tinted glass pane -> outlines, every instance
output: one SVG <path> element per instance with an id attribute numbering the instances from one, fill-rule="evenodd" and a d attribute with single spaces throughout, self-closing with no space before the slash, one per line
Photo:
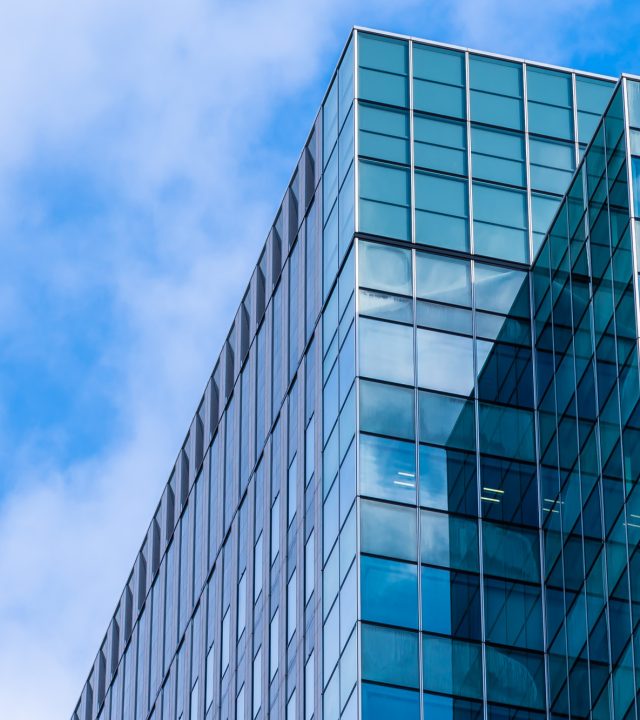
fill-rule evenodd
<path id="1" fill-rule="evenodd" d="M 575 168 L 575 156 L 574 145 L 552 140 L 531 137 L 529 142 L 530 156 L 530 169 L 531 185 L 533 189 L 554 193 L 562 195 L 566 190 Z"/>
<path id="2" fill-rule="evenodd" d="M 404 720 L 419 720 L 420 714 L 419 693 L 407 690 L 363 683 L 362 688 L 362 720 L 388 720 L 388 718 L 396 718 Z"/>
<path id="3" fill-rule="evenodd" d="M 526 263 L 529 255 L 528 240 L 527 207 L 526 192 L 475 183 L 473 187 L 474 229 L 475 247 L 478 254 Z"/>
<path id="4" fill-rule="evenodd" d="M 360 162 L 360 231 L 406 240 L 410 240 L 410 212 L 409 208 L 410 188 L 409 171 L 403 168 L 368 162 Z"/>
<path id="5" fill-rule="evenodd" d="M 484 570 L 486 574 L 500 577 L 533 582 L 540 582 L 540 564 L 538 531 L 497 524 L 485 521 L 483 525 L 483 544 Z"/>
<path id="6" fill-rule="evenodd" d="M 543 651 L 542 614 L 542 605 L 539 587 L 486 578 L 484 584 L 485 632 L 487 641 L 510 646 Z"/>
<path id="7" fill-rule="evenodd" d="M 487 696 L 489 701 L 511 704 L 537 709 L 544 709 L 545 700 L 544 661 L 543 655 L 535 655 L 505 648 L 486 647 L 487 679 Z"/>
<path id="8" fill-rule="evenodd" d="M 422 567 L 422 626 L 424 631 L 464 638 L 481 640 L 480 599 L 480 590 L 479 575 L 463 573 L 428 567 Z"/>
<path id="9" fill-rule="evenodd" d="M 359 92 L 360 98 L 392 105 L 406 106 L 408 102 L 408 45 L 405 41 L 362 33 L 358 33 L 359 45 L 358 52 L 359 68 Z"/>
<path id="10" fill-rule="evenodd" d="M 414 119 L 414 159 L 416 166 L 428 169 L 462 175 L 466 173 L 466 126 L 459 122 L 442 120 L 415 114 Z"/>
<path id="11" fill-rule="evenodd" d="M 417 553 L 416 518 L 416 510 L 394 505 L 362 500 L 361 505 L 361 552 L 386 556 L 415 562 Z"/>
<path id="12" fill-rule="evenodd" d="M 415 445 L 411 443 L 368 435 L 360 435 L 360 466 L 359 470 L 360 484 L 360 492 L 365 495 L 415 504 L 416 494 L 415 465 Z"/>
<path id="13" fill-rule="evenodd" d="M 528 317 L 529 299 L 528 278 L 525 272 L 478 263 L 476 263 L 475 272 L 476 308 L 504 314 L 514 314 L 520 317 Z"/>
<path id="14" fill-rule="evenodd" d="M 475 454 L 431 446 L 421 445 L 419 451 L 420 477 L 420 505 L 453 512 L 477 515 L 476 458 Z"/>
<path id="15" fill-rule="evenodd" d="M 478 538 L 477 521 L 473 519 L 454 516 L 436 512 L 422 510 L 421 515 L 421 561 L 425 563 L 441 567 L 478 572 Z"/>
<path id="16" fill-rule="evenodd" d="M 420 441 L 427 443 L 462 449 L 475 449 L 475 418 L 473 402 L 460 398 L 446 396 L 431 392 L 419 392 Z"/>
<path id="17" fill-rule="evenodd" d="M 416 172 L 415 177 L 416 215 L 416 242 L 460 250 L 468 250 L 468 191 L 466 181 L 448 177 Z"/>
<path id="18" fill-rule="evenodd" d="M 362 624 L 362 673 L 363 679 L 409 687 L 418 687 L 419 683 L 418 656 L 418 634 L 411 632 Z"/>
<path id="19" fill-rule="evenodd" d="M 375 243 L 360 241 L 359 248 L 359 281 L 361 286 L 402 294 L 411 295 L 412 289 L 411 251 Z"/>
<path id="20" fill-rule="evenodd" d="M 530 462 L 534 461 L 534 442 L 533 413 L 527 410 L 480 403 L 479 409 L 480 451 L 489 454 L 508 457 Z"/>
<path id="21" fill-rule="evenodd" d="M 360 381 L 360 426 L 362 431 L 410 439 L 414 438 L 414 390 L 407 388 L 402 388 L 365 381 Z"/>
<path id="22" fill-rule="evenodd" d="M 521 65 L 490 58 L 470 55 L 470 74 L 471 118 L 475 121 L 519 130 L 523 129 Z"/>
<path id="23" fill-rule="evenodd" d="M 359 306 L 360 314 L 367 315 L 395 322 L 412 324 L 413 320 L 413 302 L 410 298 L 367 290 L 360 290 L 359 297 Z"/>
<path id="24" fill-rule="evenodd" d="M 388 161 L 408 164 L 410 155 L 409 150 L 409 120 L 406 112 L 364 104 L 361 104 L 359 114 L 360 131 L 359 142 L 359 154 Z"/>
<path id="25" fill-rule="evenodd" d="M 501 343 L 477 340 L 477 351 L 478 395 L 482 401 L 496 402 L 533 409 L 533 376 L 531 348 Z"/>
<path id="26" fill-rule="evenodd" d="M 480 644 L 424 635 L 423 640 L 424 682 L 425 690 L 435 692 L 459 695 L 465 697 L 482 698 L 482 656 Z"/>
<path id="27" fill-rule="evenodd" d="M 604 112 L 613 92 L 614 84 L 593 78 L 576 76 L 576 94 L 578 113 L 578 138 L 581 143 L 587 143 L 591 140 L 599 120 Z"/>
<path id="28" fill-rule="evenodd" d="M 418 383 L 421 387 L 468 396 L 472 395 L 474 384 L 473 361 L 473 338 L 428 330 L 417 329 Z"/>
<path id="29" fill-rule="evenodd" d="M 361 608 L 363 620 L 379 623 L 414 628 L 418 626 L 417 565 L 363 556 L 360 561 L 361 565 Z"/>
<path id="30" fill-rule="evenodd" d="M 481 703 L 464 700 L 457 698 L 425 694 L 423 699 L 424 707 L 424 717 L 428 720 L 481 720 L 483 715 Z"/>
<path id="31" fill-rule="evenodd" d="M 404 325 L 361 318 L 359 325 L 359 349 L 360 371 L 361 375 L 404 384 L 413 384 L 414 377 L 413 360 L 413 328 Z"/>
<path id="32" fill-rule="evenodd" d="M 573 140 L 573 134 L 572 83 L 570 74 L 564 73 L 528 66 L 527 71 L 528 113 L 529 132 Z"/>
<path id="33" fill-rule="evenodd" d="M 513 185 L 526 186 L 524 142 L 523 136 L 518 133 L 511 133 L 473 126 L 471 137 L 473 177 Z"/>
<path id="34" fill-rule="evenodd" d="M 416 293 L 418 297 L 439 302 L 468 306 L 471 306 L 471 290 L 470 263 L 465 260 L 418 252 L 416 256 Z"/>
<path id="35" fill-rule="evenodd" d="M 464 91 L 465 77 L 465 68 L 464 53 L 421 45 L 414 42 L 413 49 L 414 96 L 414 108 L 420 110 L 455 117 L 464 118 L 466 114 L 465 109 L 466 104 Z"/>
<path id="36" fill-rule="evenodd" d="M 483 517 L 496 520 L 536 526 L 538 522 L 538 507 L 535 465 L 526 463 L 520 463 L 514 460 L 489 457 L 481 455 L 481 501 Z"/>

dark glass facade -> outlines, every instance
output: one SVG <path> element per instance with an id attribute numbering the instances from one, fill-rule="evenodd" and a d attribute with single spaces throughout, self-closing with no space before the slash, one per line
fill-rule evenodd
<path id="1" fill-rule="evenodd" d="M 635 718 L 640 675 L 638 556 L 640 389 L 638 357 L 638 259 L 635 239 L 640 229 L 640 84 L 625 76 L 621 81 L 356 29 L 350 37 L 83 691 L 72 720 L 430 719 L 491 720 L 552 717 Z"/>

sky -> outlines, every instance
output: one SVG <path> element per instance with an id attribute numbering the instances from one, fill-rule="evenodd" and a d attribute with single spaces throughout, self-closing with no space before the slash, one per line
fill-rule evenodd
<path id="1" fill-rule="evenodd" d="M 133 561 L 237 307 L 351 26 L 356 24 L 608 74 L 640 71 L 640 4 L 602 1 L 400 0 L 183 0 L 176 4 L 144 0 L 64 0 L 25 0 L 5 4 L 0 13 L 0 494 L 0 717 L 25 720 L 70 718 Z"/>

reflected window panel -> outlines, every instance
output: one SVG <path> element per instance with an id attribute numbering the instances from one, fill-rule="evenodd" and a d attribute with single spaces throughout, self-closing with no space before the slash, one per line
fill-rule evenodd
<path id="1" fill-rule="evenodd" d="M 416 499 L 415 444 L 370 435 L 360 434 L 360 460 L 359 473 L 361 494 L 405 503 L 414 504 Z"/>
<path id="2" fill-rule="evenodd" d="M 476 324 L 476 333 L 477 337 L 492 341 L 500 339 L 502 342 L 518 345 L 531 346 L 531 325 L 529 320 L 508 316 L 493 314 L 477 310 L 475 314 Z"/>
<path id="3" fill-rule="evenodd" d="M 481 720 L 483 716 L 482 707 L 482 703 L 457 698 L 434 695 L 425 693 L 423 698 L 424 712 L 424 717 L 429 720 Z"/>
<path id="4" fill-rule="evenodd" d="M 408 43 L 402 40 L 365 33 L 358 33 L 358 45 L 359 81 L 358 85 L 359 97 L 366 100 L 404 107 L 408 106 Z"/>
<path id="5" fill-rule="evenodd" d="M 417 243 L 464 251 L 469 251 L 468 206 L 468 192 L 467 181 L 448 176 L 415 172 L 415 239 Z"/>
<path id="6" fill-rule="evenodd" d="M 528 262 L 529 251 L 526 192 L 473 182 L 474 239 L 476 252 L 482 255 L 515 261 L 523 263 Z"/>
<path id="7" fill-rule="evenodd" d="M 414 114 L 414 160 L 416 167 L 461 175 L 465 175 L 467 171 L 466 138 L 466 127 L 464 123 Z"/>
<path id="8" fill-rule="evenodd" d="M 359 295 L 359 308 L 360 314 L 400 323 L 411 324 L 413 321 L 413 304 L 411 299 L 401 296 L 367 290 L 360 290 Z"/>
<path id="9" fill-rule="evenodd" d="M 492 455 L 502 456 L 530 462 L 535 460 L 534 416 L 532 411 L 513 407 L 493 405 L 481 402 L 479 408 L 480 451 Z"/>
<path id="10" fill-rule="evenodd" d="M 537 530 L 521 528 L 484 521 L 482 525 L 484 570 L 486 574 L 498 577 L 535 583 L 540 583 L 540 559 L 539 534 Z"/>
<path id="11" fill-rule="evenodd" d="M 502 183 L 522 187 L 526 186 L 525 156 L 524 139 L 522 134 L 502 131 L 477 126 L 473 126 L 471 130 L 472 165 L 474 178 Z"/>
<path id="12" fill-rule="evenodd" d="M 473 338 L 428 330 L 418 329 L 417 335 L 418 381 L 419 386 L 439 391 L 452 393 L 463 396 L 471 396 L 474 388 L 473 357 Z"/>
<path id="13" fill-rule="evenodd" d="M 570 140 L 574 139 L 573 124 L 573 100 L 572 79 L 570 74 L 566 73 L 528 66 L 527 71 L 527 88 L 528 122 L 529 132 Z"/>
<path id="14" fill-rule="evenodd" d="M 413 384 L 414 379 L 413 356 L 413 328 L 407 326 L 365 318 L 361 318 L 359 324 L 359 369 L 361 375 L 403 384 Z"/>
<path id="15" fill-rule="evenodd" d="M 578 122 L 578 139 L 580 143 L 589 143 L 612 95 L 615 84 L 594 78 L 582 76 L 576 76 L 576 90 Z"/>
<path id="16" fill-rule="evenodd" d="M 361 103 L 359 107 L 359 122 L 360 126 L 359 139 L 359 155 L 397 163 L 408 164 L 410 160 L 409 143 L 409 120 L 407 112 Z"/>
<path id="17" fill-rule="evenodd" d="M 416 319 L 417 325 L 426 328 L 453 332 L 470 336 L 473 332 L 472 314 L 470 309 L 456 307 L 437 303 L 422 301 L 418 300 L 416 304 Z"/>
<path id="18" fill-rule="evenodd" d="M 477 374 L 478 396 L 481 401 L 495 402 L 533 409 L 533 377 L 532 352 L 530 347 L 512 345 L 500 342 L 490 342 L 483 340 L 477 340 Z"/>
<path id="19" fill-rule="evenodd" d="M 420 720 L 420 697 L 419 692 L 383 686 L 365 682 L 362 686 L 362 720 L 387 720 L 391 718 L 402 718 L 402 720 Z"/>
<path id="20" fill-rule="evenodd" d="M 447 49 L 413 43 L 413 69 L 414 109 L 423 111 L 463 119 L 466 115 L 465 82 L 465 60 L 464 53 Z"/>
<path id="21" fill-rule="evenodd" d="M 412 561 L 416 560 L 417 547 L 416 514 L 415 509 L 367 500 L 362 500 L 360 528 L 361 538 L 361 552 Z"/>
<path id="22" fill-rule="evenodd" d="M 359 230 L 377 235 L 381 235 L 402 240 L 411 240 L 410 188 L 409 170 L 399 166 L 385 165 L 378 162 L 360 161 L 359 186 L 360 197 L 359 208 Z"/>
<path id="23" fill-rule="evenodd" d="M 575 153 L 573 144 L 551 139 L 531 137 L 529 141 L 530 161 L 530 176 L 532 189 L 563 195 L 568 186 L 575 168 Z"/>
<path id="24" fill-rule="evenodd" d="M 473 401 L 439 394 L 434 392 L 419 391 L 419 429 L 421 442 L 453 448 L 471 450 L 475 449 L 475 414 Z"/>
<path id="25" fill-rule="evenodd" d="M 482 699 L 482 653 L 480 644 L 429 635 L 423 635 L 423 677 L 425 691 Z"/>
<path id="26" fill-rule="evenodd" d="M 478 572 L 478 527 L 475 519 L 454 516 L 433 511 L 421 510 L 421 561 L 426 564 L 458 570 L 465 570 L 471 572 Z"/>
<path id="27" fill-rule="evenodd" d="M 523 131 L 523 108 L 522 67 L 520 63 L 509 62 L 481 56 L 470 55 L 469 60 L 471 115 L 472 121 Z"/>
<path id="28" fill-rule="evenodd" d="M 478 575 L 458 572 L 429 567 L 422 567 L 422 631 L 481 641 L 480 581 Z"/>
<path id="29" fill-rule="evenodd" d="M 412 270 L 411 251 L 404 249 L 378 243 L 374 243 L 360 240 L 359 245 L 359 284 L 363 287 L 404 295 L 412 295 Z"/>
<path id="30" fill-rule="evenodd" d="M 393 386 L 369 381 L 360 380 L 360 429 L 365 432 L 408 439 L 414 439 L 414 416 L 415 394 L 413 389 Z"/>
<path id="31" fill-rule="evenodd" d="M 487 688 L 487 698 L 490 702 L 494 702 L 517 705 L 521 707 L 536 709 L 544 709 L 545 697 L 544 656 L 505 648 L 499 648 L 487 645 L 486 650 Z"/>
<path id="32" fill-rule="evenodd" d="M 410 631 L 364 624 L 361 629 L 362 649 L 362 679 L 371 681 L 415 688 L 419 687 L 418 649 L 418 634 Z"/>
<path id="33" fill-rule="evenodd" d="M 470 265 L 469 261 L 456 258 L 451 258 L 424 252 L 416 252 L 416 294 L 419 298 L 438 302 L 471 307 L 471 284 Z"/>
<path id="34" fill-rule="evenodd" d="M 420 445 L 419 452 L 420 482 L 420 505 L 427 507 L 464 514 L 477 515 L 476 457 L 474 453 L 468 453 L 434 446 Z"/>
<path id="35" fill-rule="evenodd" d="M 520 317 L 529 318 L 529 300 L 528 277 L 527 272 L 498 267 L 483 263 L 475 263 L 475 269 L 474 280 L 476 296 L 476 307 L 481 310 Z"/>
<path id="36" fill-rule="evenodd" d="M 491 457 L 482 454 L 480 458 L 481 496 L 481 504 L 483 517 L 494 520 L 534 526 L 538 525 L 538 505 L 536 475 L 536 469 L 534 464 L 518 462 L 512 459 Z"/>
<path id="37" fill-rule="evenodd" d="M 489 578 L 485 578 L 484 587 L 485 641 L 503 645 L 541 651 L 543 650 L 542 603 L 539 586 L 532 586 Z"/>
<path id="38" fill-rule="evenodd" d="M 418 586 L 416 565 L 371 557 L 362 556 L 360 561 L 361 581 L 361 604 L 362 620 L 379 623 L 418 629 Z"/>

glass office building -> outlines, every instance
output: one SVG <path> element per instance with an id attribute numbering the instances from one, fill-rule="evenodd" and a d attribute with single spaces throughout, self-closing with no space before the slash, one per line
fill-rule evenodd
<path id="1" fill-rule="evenodd" d="M 340 61 L 104 638 L 71 720 L 356 720 L 535 720 L 547 717 L 637 718 L 640 683 L 640 447 L 639 282 L 640 190 L 640 84 L 628 75 L 618 80 L 355 28 Z"/>

